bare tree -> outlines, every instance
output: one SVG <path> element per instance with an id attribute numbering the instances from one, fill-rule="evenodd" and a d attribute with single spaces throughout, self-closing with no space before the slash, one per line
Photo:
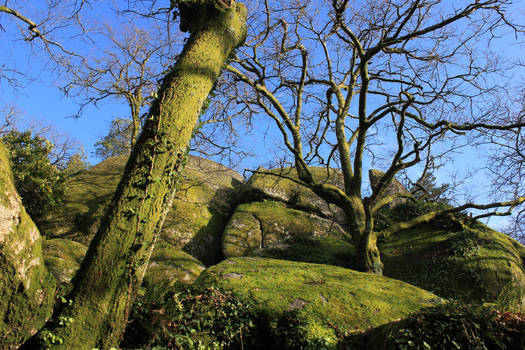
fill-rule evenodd
<path id="1" fill-rule="evenodd" d="M 120 28 L 116 34 L 113 28 L 106 26 L 103 34 L 111 43 L 100 57 L 91 57 L 83 61 L 81 65 L 67 67 L 71 79 L 63 86 L 63 91 L 68 95 L 72 94 L 83 97 L 77 117 L 81 113 L 84 107 L 89 104 L 96 104 L 108 98 L 123 99 L 130 108 L 131 128 L 130 150 L 134 146 L 142 125 L 145 114 L 144 109 L 154 99 L 159 80 L 164 73 L 170 60 L 167 50 L 168 43 L 160 28 L 154 28 L 147 31 L 136 26 Z"/>
<path id="2" fill-rule="evenodd" d="M 80 0 L 69 2 L 50 1 L 38 10 L 21 1 L 4 1 L 0 8 L 0 30 L 8 35 L 12 34 L 10 40 L 22 40 L 34 47 L 38 53 L 45 52 L 46 58 L 54 63 L 55 68 L 74 57 L 82 60 L 82 57 L 62 44 L 66 38 L 76 37 L 87 32 L 81 20 L 81 14 L 88 1 Z M 9 62 L 0 65 L 0 79 L 6 80 L 10 85 L 15 87 L 20 85 L 19 79 L 29 80 L 33 78 L 20 71 Z M 3 21 L 6 17 L 8 21 Z"/>
<path id="3" fill-rule="evenodd" d="M 484 136 L 488 139 L 489 145 L 495 145 L 496 149 L 490 155 L 489 161 L 490 166 L 489 169 L 493 175 L 493 193 L 496 198 L 501 198 L 505 196 L 512 196 L 516 197 L 525 196 L 525 128 L 522 127 L 505 133 L 499 132 L 486 133 Z M 515 97 L 503 105 L 499 106 L 500 113 L 499 120 L 503 123 L 525 123 L 525 90 L 522 89 Z M 508 234 L 521 240 L 525 239 L 525 205 L 520 205 L 513 211 L 513 216 L 505 230 Z M 509 211 L 501 214 L 510 215 Z"/>
<path id="4" fill-rule="evenodd" d="M 408 221 L 399 223 L 378 232 L 374 228 L 374 214 L 380 207 L 405 194 L 384 195 L 385 190 L 399 172 L 421 165 L 429 151 L 444 153 L 452 141 L 478 130 L 512 131 L 524 126 L 524 120 L 499 124 L 491 121 L 497 110 L 486 108 L 494 94 L 506 90 L 494 77 L 506 73 L 512 67 L 497 59 L 497 55 L 489 51 L 491 41 L 504 27 L 521 36 L 524 28 L 511 23 L 504 13 L 509 1 L 491 0 L 464 2 L 450 6 L 437 1 L 411 1 L 377 0 L 356 3 L 345 0 L 314 2 L 293 1 L 288 6 L 270 7 L 269 1 L 265 2 L 265 16 L 253 19 L 249 28 L 254 28 L 247 42 L 227 68 L 229 75 L 225 80 L 232 90 L 222 95 L 229 110 L 244 114 L 253 119 L 263 114 L 274 121 L 298 175 L 287 178 L 309 188 L 325 200 L 338 206 L 345 212 L 349 226 L 348 235 L 357 248 L 360 267 L 363 271 L 381 273 L 383 267 L 377 245 L 377 239 L 444 215 L 472 208 L 486 211 L 478 217 L 497 214 L 495 208 L 506 207 L 511 208 L 525 201 L 523 196 L 514 196 L 498 202 L 483 204 L 468 202 L 453 208 L 436 210 Z M 363 173 L 372 158 L 379 158 L 386 171 L 368 197 L 363 194 Z M 308 165 L 323 165 L 340 169 L 344 180 L 344 188 L 338 188 L 315 178 Z"/>

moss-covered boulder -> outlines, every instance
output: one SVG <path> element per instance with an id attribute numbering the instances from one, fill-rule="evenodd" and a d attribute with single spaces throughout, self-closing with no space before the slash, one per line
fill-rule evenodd
<path id="1" fill-rule="evenodd" d="M 165 242 L 159 242 L 153 250 L 143 282 L 146 287 L 151 286 L 160 286 L 169 287 L 177 282 L 188 283 L 192 283 L 201 273 L 206 268 L 203 264 L 187 253 Z"/>
<path id="2" fill-rule="evenodd" d="M 431 224 L 426 224 L 394 234 L 385 241 L 380 243 L 380 249 L 385 267 L 384 275 L 410 283 L 430 291 L 444 298 L 452 298 L 469 303 L 496 302 L 505 288 L 508 284 L 524 285 L 525 277 L 523 266 L 523 246 L 516 241 L 479 223 L 475 223 L 456 232 Z"/>
<path id="3" fill-rule="evenodd" d="M 305 321 L 300 325 L 313 337 L 318 336 L 328 340 L 328 344 L 335 344 L 336 340 L 335 329 L 346 331 L 359 330 L 383 324 L 396 319 L 404 317 L 424 307 L 439 303 L 440 299 L 433 294 L 403 282 L 380 276 L 362 273 L 351 270 L 333 266 L 248 257 L 228 259 L 204 271 L 194 284 L 205 287 L 213 286 L 243 294 L 249 294 L 271 319 L 278 319 L 292 311 Z"/>
<path id="4" fill-rule="evenodd" d="M 65 238 L 74 240 L 82 243 L 87 246 L 91 239 L 96 232 L 105 208 L 111 199 L 123 172 L 127 157 L 121 156 L 108 159 L 94 166 L 88 170 L 84 170 L 70 179 L 67 185 L 67 190 L 62 208 L 51 215 L 44 221 L 40 227 L 42 234 L 49 238 Z"/>
<path id="5" fill-rule="evenodd" d="M 395 177 L 386 188 L 384 192 L 382 197 L 392 196 L 398 194 L 410 194 L 410 193 L 403 184 L 402 184 Z M 375 190 L 379 184 L 385 173 L 379 170 L 375 169 L 369 169 L 369 178 L 371 189 Z M 398 205 L 406 202 L 408 200 L 405 198 L 397 198 L 387 204 L 387 208 L 392 208 Z"/>
<path id="6" fill-rule="evenodd" d="M 310 238 L 330 237 L 341 238 L 345 236 L 344 230 L 335 222 L 303 211 L 287 208 L 284 203 L 275 201 L 264 201 L 244 204 L 238 206 L 224 229 L 222 246 L 224 257 L 243 256 L 255 250 L 269 248 L 289 243 L 295 239 L 303 237 Z"/>
<path id="7" fill-rule="evenodd" d="M 42 239 L 37 228 L 26 212 L 12 180 L 12 175 L 4 145 L 0 143 L 0 306 L 0 349 L 15 349 L 40 328 L 51 314 L 54 294 L 56 286 L 52 275 L 47 271 L 42 254 Z"/>
<path id="8" fill-rule="evenodd" d="M 183 173 L 173 206 L 166 218 L 161 235 L 162 240 L 183 249 L 207 265 L 217 263 L 222 257 L 220 242 L 222 232 L 226 223 L 237 203 L 237 190 L 243 181 L 242 176 L 230 169 L 212 161 L 190 156 Z M 105 208 L 111 199 L 122 174 L 126 161 L 125 156 L 108 159 L 88 170 L 82 172 L 71 179 L 69 185 L 63 209 L 50 217 L 42 227 L 43 233 L 48 237 L 68 238 L 88 245 L 91 239 L 96 232 Z"/>
<path id="9" fill-rule="evenodd" d="M 144 279 L 145 286 L 160 286 L 168 287 L 176 282 L 191 283 L 196 279 L 205 268 L 203 264 L 187 253 L 176 247 L 165 242 L 161 241 L 156 244 L 151 257 Z M 55 238 L 43 241 L 43 251 L 45 262 L 48 268 L 52 273 L 58 283 L 69 283 L 78 269 L 88 248 L 82 244 L 72 240 Z"/>
<path id="10" fill-rule="evenodd" d="M 242 201 L 267 199 L 271 199 L 284 202 L 293 208 L 315 213 L 326 218 L 335 218 L 336 222 L 343 226 L 345 225 L 345 216 L 342 210 L 336 206 L 329 204 L 306 187 L 286 178 L 299 179 L 294 168 L 283 168 L 265 171 L 274 175 L 255 173 L 242 188 Z M 333 169 L 328 170 L 323 167 L 310 167 L 310 170 L 317 181 L 333 185 L 343 189 L 344 187 L 342 174 Z M 286 176 L 281 178 L 279 175 Z"/>
<path id="11" fill-rule="evenodd" d="M 190 156 L 180 183 L 172 209 L 165 220 L 161 236 L 163 240 L 184 250 L 208 266 L 217 263 L 222 259 L 221 244 L 221 238 L 226 224 L 237 204 L 238 196 L 238 190 L 244 180 L 240 174 L 220 164 L 202 158 Z"/>
<path id="12" fill-rule="evenodd" d="M 63 284 L 69 283 L 78 269 L 87 251 L 87 247 L 81 243 L 67 239 L 56 238 L 43 241 L 43 252 L 46 265 L 55 278 L 58 283 Z"/>
<path id="13" fill-rule="evenodd" d="M 345 240 L 328 237 L 315 238 L 301 237 L 294 237 L 284 242 L 264 249 L 259 249 L 251 252 L 248 256 L 253 256 L 265 258 L 286 260 L 339 266 L 347 268 L 356 269 L 357 265 L 356 252 L 353 244 Z"/>

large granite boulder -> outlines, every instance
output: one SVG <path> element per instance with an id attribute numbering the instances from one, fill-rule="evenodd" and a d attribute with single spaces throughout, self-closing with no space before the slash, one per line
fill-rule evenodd
<path id="1" fill-rule="evenodd" d="M 283 202 L 271 201 L 255 202 L 239 205 L 230 219 L 224 230 L 222 248 L 225 257 L 243 256 L 255 250 L 270 248 L 284 244 L 288 244 L 301 238 L 315 238 L 326 237 L 341 238 L 345 237 L 345 232 L 336 222 L 302 211 L 288 208 Z"/>
<path id="2" fill-rule="evenodd" d="M 184 251 L 165 242 L 159 242 L 154 249 L 145 274 L 143 282 L 145 287 L 154 286 L 158 286 L 169 287 L 178 282 L 190 284 L 198 277 L 205 268 L 204 264 L 199 261 Z"/>
<path id="3" fill-rule="evenodd" d="M 366 274 L 343 268 L 325 265 L 294 262 L 279 260 L 244 257 L 228 259 L 204 271 L 195 282 L 196 285 L 206 287 L 213 286 L 243 294 L 254 299 L 261 309 L 270 319 L 270 323 L 279 324 L 277 320 L 293 311 L 302 321 L 300 336 L 307 337 L 321 337 L 323 344 L 332 348 L 337 341 L 335 330 L 344 331 L 362 330 L 404 317 L 422 308 L 442 301 L 431 293 L 397 280 L 371 274 Z M 294 328 L 297 324 L 287 324 L 283 327 Z M 316 343 L 315 339 L 306 339 L 310 343 Z"/>
<path id="4" fill-rule="evenodd" d="M 184 250 L 208 266 L 217 263 L 222 260 L 221 239 L 224 228 L 229 218 L 232 214 L 237 204 L 239 187 L 245 181 L 240 174 L 222 165 L 206 159 L 190 156 L 180 183 L 173 206 L 166 219 L 161 234 L 161 239 Z"/>
<path id="5" fill-rule="evenodd" d="M 398 232 L 379 244 L 384 264 L 384 275 L 404 281 L 425 289 L 445 298 L 452 298 L 468 303 L 496 302 L 501 298 L 507 298 L 504 291 L 523 287 L 525 283 L 525 273 L 524 269 L 525 247 L 513 239 L 482 224 L 476 222 L 457 231 L 430 224 L 423 224 L 411 229 Z M 525 302 L 521 300 L 514 300 L 515 304 Z"/>
<path id="6" fill-rule="evenodd" d="M 283 243 L 265 248 L 252 251 L 248 256 L 303 262 L 322 264 L 337 266 L 353 269 L 357 269 L 357 257 L 354 245 L 347 240 L 328 237 L 308 238 L 310 237 L 293 237 Z"/>
<path id="7" fill-rule="evenodd" d="M 386 197 L 397 194 L 411 194 L 404 185 L 395 178 L 391 182 L 386 188 L 383 197 Z M 374 169 L 369 169 L 369 177 L 370 185 L 373 190 L 377 187 L 382 178 L 385 174 L 384 172 Z M 397 205 L 405 202 L 408 200 L 405 198 L 397 198 L 392 201 L 386 205 L 388 208 L 392 208 Z"/>
<path id="8" fill-rule="evenodd" d="M 78 269 L 87 251 L 87 247 L 81 243 L 67 239 L 57 238 L 46 240 L 43 243 L 43 252 L 46 265 L 59 284 L 65 284 L 69 283 Z"/>
<path id="9" fill-rule="evenodd" d="M 187 253 L 176 247 L 165 242 L 161 241 L 156 244 L 152 253 L 143 282 L 145 286 L 159 286 L 168 287 L 177 282 L 186 283 L 192 283 L 200 274 L 206 268 L 203 264 Z M 58 283 L 65 284 L 69 283 L 78 269 L 87 251 L 87 247 L 80 243 L 67 239 L 56 238 L 44 241 L 43 246 L 43 252 L 46 265 L 52 273 Z"/>
<path id="10" fill-rule="evenodd" d="M 40 328 L 51 315 L 56 285 L 52 275 L 47 271 L 42 254 L 42 239 L 38 230 L 23 207 L 22 203 L 13 183 L 11 170 L 4 146 L 0 142 L 0 306 L 0 349 L 16 349 Z"/>
<path id="11" fill-rule="evenodd" d="M 167 215 L 160 237 L 161 240 L 184 250 L 207 265 L 217 263 L 222 257 L 220 242 L 222 232 L 227 221 L 236 205 L 237 197 L 237 190 L 243 181 L 243 177 L 234 171 L 215 162 L 190 155 L 183 173 L 172 208 Z M 63 209 L 51 216 L 41 228 L 46 237 L 68 238 L 88 245 L 97 230 L 105 209 L 111 199 L 122 174 L 126 161 L 125 156 L 108 159 L 92 168 L 77 175 L 70 180 Z"/>
<path id="12" fill-rule="evenodd" d="M 293 208 L 311 212 L 323 217 L 333 219 L 341 226 L 346 226 L 345 216 L 342 210 L 336 206 L 328 203 L 313 192 L 308 188 L 286 178 L 299 179 L 294 168 L 283 168 L 264 171 L 275 175 L 255 173 L 243 187 L 241 200 L 245 202 L 257 200 L 268 199 L 279 201 L 286 203 Z M 312 173 L 317 181 L 333 185 L 343 189 L 344 187 L 343 178 L 341 173 L 333 169 L 328 170 L 323 167 L 309 167 Z M 279 175 L 286 176 L 281 178 Z"/>

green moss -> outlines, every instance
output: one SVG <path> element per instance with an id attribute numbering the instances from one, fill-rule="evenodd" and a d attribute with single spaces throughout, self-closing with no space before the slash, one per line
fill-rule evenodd
<path id="1" fill-rule="evenodd" d="M 222 231 L 236 204 L 236 190 L 243 180 L 241 175 L 215 162 L 190 156 L 181 179 L 172 208 L 167 215 L 161 234 L 161 239 L 186 251 L 208 265 L 216 263 L 222 259 L 220 243 Z M 113 195 L 124 170 L 127 157 L 110 158 L 72 178 L 68 185 L 69 191 L 66 196 L 64 208 L 48 219 L 43 228 L 47 237 L 58 237 L 71 239 L 88 245 L 98 228 L 105 209 Z"/>
<path id="2" fill-rule="evenodd" d="M 522 262 L 519 252 L 516 248 L 517 242 L 506 236 L 483 225 L 476 224 L 466 232 L 460 231 L 452 232 L 427 224 L 408 230 L 402 231 L 390 237 L 387 241 L 380 243 L 380 248 L 385 266 L 384 275 L 399 279 L 426 289 L 446 298 L 451 298 L 470 303 L 494 302 L 506 284 L 512 280 L 521 281 L 525 280 Z"/>
<path id="3" fill-rule="evenodd" d="M 273 201 L 247 203 L 239 206 L 225 228 L 223 238 L 223 252 L 226 257 L 244 255 L 256 249 L 262 248 L 264 249 L 284 243 L 295 238 L 303 238 L 312 239 L 322 237 L 331 237 L 342 238 L 345 234 L 342 228 L 335 222 L 298 210 L 287 208 L 284 203 Z"/>
<path id="4" fill-rule="evenodd" d="M 48 272 L 43 262 L 42 251 L 42 240 L 36 227 L 25 211 L 12 181 L 11 172 L 3 144 L 0 143 L 0 203 L 0 267 L 0 339 L 0 349 L 15 349 L 41 327 L 51 314 L 53 303 L 53 298 L 56 285 L 52 275 Z"/>
<path id="5" fill-rule="evenodd" d="M 342 210 L 333 205 L 329 205 L 309 189 L 290 180 L 282 177 L 272 175 L 254 174 L 248 181 L 243 190 L 243 199 L 252 200 L 271 199 L 284 202 L 291 207 L 317 213 L 329 218 L 333 218 L 342 226 L 345 222 Z M 318 182 L 331 184 L 340 188 L 344 188 L 342 174 L 333 169 L 328 172 L 326 168 L 322 167 L 310 167 L 313 176 Z M 282 168 L 267 171 L 273 174 L 282 175 L 297 180 L 298 177 L 294 168 Z"/>
<path id="6" fill-rule="evenodd" d="M 53 275 L 58 283 L 69 283 L 78 269 L 87 250 L 87 247 L 80 243 L 66 239 L 54 238 L 56 239 L 45 240 L 43 243 L 43 249 L 45 264 Z"/>
<path id="7" fill-rule="evenodd" d="M 348 331 L 362 329 L 381 324 L 407 315 L 425 306 L 432 305 L 438 298 L 433 294 L 402 282 L 384 277 L 362 273 L 338 267 L 316 264 L 301 263 L 279 260 L 255 258 L 232 258 L 208 269 L 199 276 L 195 283 L 202 286 L 216 285 L 224 289 L 247 293 L 258 302 L 261 308 L 270 318 L 277 319 L 292 309 L 310 319 L 315 320 L 315 324 L 309 325 L 319 334 L 329 334 L 335 328 L 340 328 Z M 318 327 L 324 327 L 322 331 Z"/>
<path id="8" fill-rule="evenodd" d="M 164 242 L 159 242 L 154 248 L 144 279 L 144 284 L 146 288 L 149 286 L 163 286 L 168 287 L 177 282 L 192 283 L 200 274 L 206 268 L 203 264 L 185 252 L 171 245 Z"/>
<path id="9" fill-rule="evenodd" d="M 354 245 L 346 241 L 333 238 L 313 238 L 299 237 L 299 238 L 287 240 L 284 244 L 264 249 L 254 251 L 251 255 L 266 258 L 278 259 L 295 261 L 331 265 L 356 269 L 356 253 Z"/>

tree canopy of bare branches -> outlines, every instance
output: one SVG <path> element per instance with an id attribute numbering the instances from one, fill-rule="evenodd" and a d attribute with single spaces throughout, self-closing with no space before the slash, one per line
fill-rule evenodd
<path id="1" fill-rule="evenodd" d="M 511 2 L 503 0 L 465 1 L 448 4 L 438 1 L 420 1 L 375 0 L 364 2 L 351 2 L 347 0 L 312 2 L 293 1 L 287 6 L 271 7 L 271 2 L 265 1 L 265 16 L 252 19 L 249 41 L 226 68 L 229 74 L 221 88 L 224 104 L 231 113 L 243 114 L 252 119 L 262 115 L 273 120 L 297 172 L 298 182 L 308 187 L 327 201 L 341 207 L 349 220 L 349 235 L 358 249 L 361 269 L 381 274 L 382 265 L 377 245 L 378 238 L 449 213 L 474 208 L 487 211 L 482 216 L 496 214 L 495 208 L 511 208 L 525 201 L 523 195 L 488 204 L 465 203 L 453 208 L 438 210 L 378 232 L 374 231 L 374 214 L 379 208 L 402 194 L 384 196 L 385 190 L 397 174 L 425 163 L 425 159 L 447 152 L 447 145 L 453 145 L 455 140 L 478 131 L 515 132 L 525 125 L 523 120 L 497 122 L 493 119 L 499 110 L 490 107 L 498 95 L 507 91 L 506 73 L 515 67 L 491 51 L 491 41 L 505 30 L 521 36 L 524 30 L 505 13 Z M 322 165 L 339 169 L 344 179 L 344 188 L 338 188 L 315 179 L 308 165 Z M 384 175 L 368 196 L 363 195 L 364 171 L 372 158 L 379 158 L 385 170 Z"/>

